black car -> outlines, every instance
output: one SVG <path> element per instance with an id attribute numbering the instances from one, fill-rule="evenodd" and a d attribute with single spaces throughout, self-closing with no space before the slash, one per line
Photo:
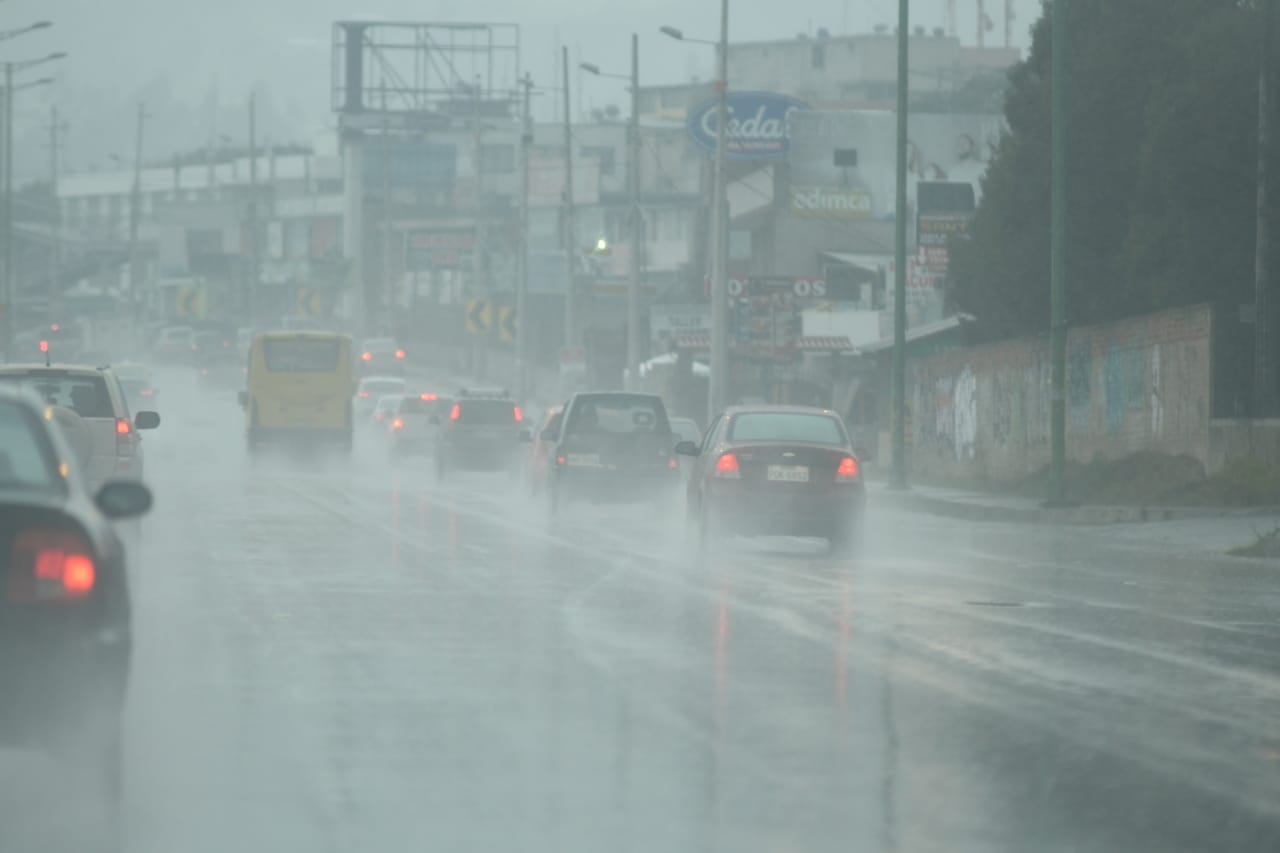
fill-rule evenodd
<path id="1" fill-rule="evenodd" d="M 452 470 L 484 471 L 505 470 L 518 474 L 523 455 L 522 441 L 528 440 L 529 436 L 520 407 L 504 392 L 480 392 L 463 390 L 454 399 L 447 416 L 430 415 L 430 423 L 437 427 L 434 446 L 436 476 L 443 477 Z"/>
<path id="2" fill-rule="evenodd" d="M 540 438 L 551 443 L 548 491 L 553 513 L 568 500 L 614 501 L 666 500 L 677 490 L 680 479 L 679 463 L 674 453 L 675 438 L 662 399 L 657 395 L 621 392 L 585 392 L 574 395 L 566 405 L 558 429 L 544 433 Z"/>
<path id="3" fill-rule="evenodd" d="M 130 602 L 124 548 L 110 520 L 140 515 L 150 507 L 151 493 L 137 481 L 110 481 L 91 497 L 83 484 L 76 460 L 56 425 L 55 412 L 24 392 L 0 388 L 0 571 L 0 748 L 48 748 L 58 755 L 89 764 L 110 803 L 118 801 L 121 764 L 121 718 L 131 659 Z"/>
<path id="4" fill-rule="evenodd" d="M 679 442 L 676 451 L 696 459 L 687 487 L 687 511 L 703 545 L 723 534 L 827 537 L 834 552 L 846 551 L 856 543 L 861 527 L 866 497 L 861 467 L 840 416 L 829 410 L 796 406 L 732 406 L 716 418 L 699 445 L 689 441 Z"/>

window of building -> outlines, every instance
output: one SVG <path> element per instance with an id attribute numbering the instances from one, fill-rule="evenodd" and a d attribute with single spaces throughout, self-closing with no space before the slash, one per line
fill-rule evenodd
<path id="1" fill-rule="evenodd" d="M 615 174 L 615 149 L 611 146 L 583 146 L 580 150 L 580 156 L 598 160 L 600 164 L 600 176 L 611 176 Z"/>
<path id="2" fill-rule="evenodd" d="M 482 144 L 480 148 L 480 169 L 483 174 L 508 174 L 515 171 L 515 146 L 508 143 L 500 144 Z"/>

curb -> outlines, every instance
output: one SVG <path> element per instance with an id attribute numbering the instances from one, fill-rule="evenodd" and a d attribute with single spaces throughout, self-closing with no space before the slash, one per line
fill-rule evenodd
<path id="1" fill-rule="evenodd" d="M 970 521 L 1093 526 L 1145 523 L 1213 518 L 1244 518 L 1280 515 L 1280 508 L 1272 507 L 1247 508 L 1107 506 L 1088 505 L 1064 508 L 1046 508 L 1033 505 L 1023 506 L 1001 506 L 969 502 L 910 491 L 903 493 L 881 489 L 876 491 L 876 501 L 893 507 Z"/>

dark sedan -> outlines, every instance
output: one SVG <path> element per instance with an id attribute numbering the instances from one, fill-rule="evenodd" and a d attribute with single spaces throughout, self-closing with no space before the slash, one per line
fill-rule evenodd
<path id="1" fill-rule="evenodd" d="M 57 427 L 53 412 L 22 392 L 0 389 L 0 578 L 0 748 L 50 748 L 55 754 L 88 764 L 109 803 L 118 802 L 121 764 L 121 718 L 131 658 L 130 603 L 123 545 L 109 520 L 141 515 L 151 504 L 150 492 L 140 482 L 108 481 L 93 498 L 85 491 L 76 460 Z"/>
<path id="2" fill-rule="evenodd" d="M 713 422 L 700 446 L 686 440 L 676 446 L 677 453 L 696 458 L 687 489 L 689 515 L 703 545 L 723 534 L 786 535 L 828 538 L 833 552 L 847 551 L 856 543 L 861 527 L 866 492 L 861 470 L 843 422 L 835 412 L 807 407 L 779 406 L 742 406 L 729 408 Z"/>

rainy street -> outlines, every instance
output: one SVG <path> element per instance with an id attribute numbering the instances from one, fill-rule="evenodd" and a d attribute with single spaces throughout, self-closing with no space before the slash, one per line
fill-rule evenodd
<path id="1" fill-rule="evenodd" d="M 1220 562 L 1063 528 L 974 525 L 873 506 L 864 554 L 838 561 L 803 539 L 732 543 L 705 559 L 686 548 L 679 508 L 663 519 L 626 506 L 584 507 L 556 525 L 507 475 L 463 475 L 437 484 L 427 463 L 392 466 L 369 435 L 350 461 L 272 460 L 250 467 L 233 398 L 199 397 L 173 383 L 164 428 L 146 439 L 157 502 L 134 575 L 136 653 L 128 712 L 123 848 L 132 851 L 548 850 L 553 851 L 1028 850 L 1090 850 L 1268 849 L 1280 841 L 1280 675 L 1267 569 L 1246 561 Z M 5 850 L 89 850 L 102 839 L 102 815 L 72 799 L 46 809 L 67 771 L 43 758 L 6 753 L 0 807 Z"/>

